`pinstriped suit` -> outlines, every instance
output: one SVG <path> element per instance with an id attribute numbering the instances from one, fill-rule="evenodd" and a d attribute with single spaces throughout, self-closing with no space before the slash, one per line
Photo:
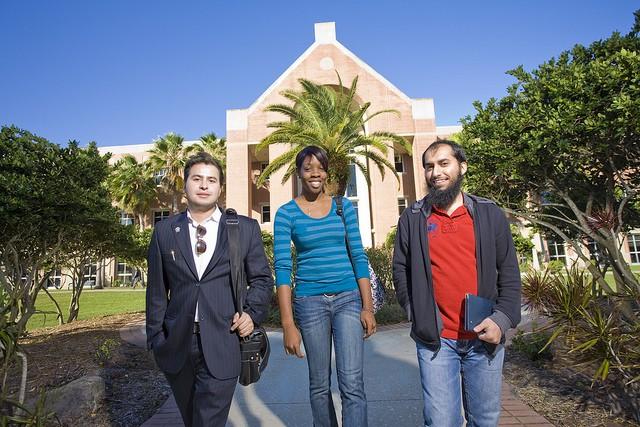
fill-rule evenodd
<path id="1" fill-rule="evenodd" d="M 240 353 L 238 336 L 230 328 L 235 310 L 230 278 L 227 234 L 225 225 L 226 215 L 222 215 L 219 226 L 216 247 L 210 262 L 199 280 L 193 256 L 186 212 L 156 223 L 148 253 L 148 263 L 149 271 L 146 304 L 146 318 L 147 346 L 153 353 L 159 367 L 167 376 L 171 384 L 173 378 L 180 373 L 188 362 L 193 335 L 193 326 L 196 302 L 198 302 L 201 348 L 202 357 L 210 374 L 218 380 L 228 380 L 238 378 L 240 371 Z M 259 227 L 256 221 L 239 215 L 240 241 L 249 288 L 245 301 L 244 311 L 248 313 L 255 324 L 261 323 L 267 315 L 268 305 L 272 294 L 273 280 L 263 248 Z"/>

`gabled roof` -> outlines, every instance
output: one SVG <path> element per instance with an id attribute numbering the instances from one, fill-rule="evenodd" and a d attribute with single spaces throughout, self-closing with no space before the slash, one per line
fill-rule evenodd
<path id="1" fill-rule="evenodd" d="M 268 96 L 292 73 L 308 58 L 315 49 L 322 45 L 333 45 L 347 57 L 352 60 L 402 99 L 411 104 L 412 100 L 389 81 L 343 45 L 336 40 L 335 26 L 335 22 L 328 22 L 324 23 L 316 23 L 314 27 L 315 33 L 315 42 L 311 45 L 259 96 L 246 111 L 250 115 L 262 102 Z"/>

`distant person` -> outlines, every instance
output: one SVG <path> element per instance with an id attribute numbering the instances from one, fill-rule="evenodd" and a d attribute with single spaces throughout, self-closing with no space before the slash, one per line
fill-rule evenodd
<path id="1" fill-rule="evenodd" d="M 338 426 L 330 389 L 332 346 L 335 350 L 337 377 L 342 403 L 342 426 L 347 427 L 367 426 L 367 406 L 363 377 L 363 359 L 364 339 L 376 332 L 367 259 L 361 240 L 355 210 L 348 199 L 343 199 L 343 213 L 346 223 L 346 231 L 341 217 L 337 214 L 335 201 L 324 191 L 329 166 L 326 152 L 317 146 L 307 146 L 296 157 L 297 173 L 302 185 L 301 195 L 282 206 L 277 212 L 274 225 L 274 249 L 277 292 L 283 329 L 285 354 L 304 357 L 300 347 L 301 337 L 306 351 L 309 373 L 310 400 L 314 426 Z M 295 278 L 295 323 L 292 311 L 292 268 L 291 245 L 292 240 L 296 250 L 297 268 Z M 352 264 L 345 242 L 346 237 L 350 241 Z"/>
<path id="2" fill-rule="evenodd" d="M 237 333 L 242 337 L 249 335 L 266 316 L 273 288 L 273 278 L 263 248 L 259 226 L 255 220 L 239 216 L 240 246 L 249 287 L 243 314 L 239 316 L 234 307 L 225 221 L 226 217 L 217 205 L 224 181 L 223 168 L 210 154 L 198 153 L 187 160 L 184 170 L 185 191 L 188 207 L 185 212 L 159 222 L 155 226 L 148 254 L 149 269 L 146 305 L 146 327 L 148 348 L 152 350 L 159 368 L 164 372 L 171 387 L 185 426 L 225 426 L 240 370 L 240 347 Z"/>
<path id="3" fill-rule="evenodd" d="M 405 309 L 412 323 L 411 336 L 416 342 L 424 402 L 424 426 L 459 427 L 463 425 L 462 408 L 469 427 L 498 426 L 505 334 L 508 329 L 516 327 L 520 320 L 521 285 L 517 259 L 508 221 L 495 202 L 461 192 L 464 175 L 467 170 L 467 160 L 463 149 L 455 142 L 439 140 L 428 147 L 422 156 L 428 195 L 404 211 L 398 223 L 393 260 L 393 275 L 398 301 Z M 464 328 L 464 294 L 478 295 L 495 303 L 493 311 L 470 332 Z"/>
<path id="4" fill-rule="evenodd" d="M 142 284 L 142 277 L 141 270 L 137 267 L 135 267 L 133 272 L 132 281 L 132 287 L 135 288 L 138 284 Z"/>

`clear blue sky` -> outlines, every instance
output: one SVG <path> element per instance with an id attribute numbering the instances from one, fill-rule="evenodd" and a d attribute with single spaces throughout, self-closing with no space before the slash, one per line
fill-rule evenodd
<path id="1" fill-rule="evenodd" d="M 83 145 L 94 140 L 99 146 L 148 143 L 171 130 L 191 140 L 212 131 L 221 136 L 225 134 L 225 110 L 248 107 L 314 40 L 313 23 L 335 21 L 338 40 L 412 98 L 434 98 L 437 125 L 456 125 L 461 117 L 472 113 L 472 101 L 504 96 L 506 86 L 514 81 L 504 72 L 522 63 L 528 70 L 578 43 L 585 44 L 608 36 L 615 30 L 627 33 L 633 24 L 633 11 L 640 8 L 640 1 L 605 0 L 469 1 L 379 1 L 375 0 L 299 1 L 162 1 L 104 0 L 53 1 L 5 0 L 0 5 L 0 47 L 0 124 L 14 124 L 62 145 L 74 138 Z"/>

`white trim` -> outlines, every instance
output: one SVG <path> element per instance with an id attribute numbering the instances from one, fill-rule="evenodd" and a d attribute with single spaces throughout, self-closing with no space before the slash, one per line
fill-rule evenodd
<path id="1" fill-rule="evenodd" d="M 365 177 L 361 170 L 357 167 L 354 167 L 356 174 L 356 179 L 357 197 L 352 198 L 358 201 L 358 220 L 362 243 L 365 248 L 372 247 L 372 234 L 371 211 L 370 213 L 371 205 L 369 198 L 369 188 Z M 366 162 L 363 156 L 357 156 L 361 161 Z"/>
<path id="2" fill-rule="evenodd" d="M 341 42 L 335 41 L 334 45 L 345 54 L 348 56 L 364 69 L 371 74 L 400 97 L 408 103 L 412 102 L 411 98 L 410 98 L 388 80 L 380 74 L 374 69 L 340 43 Z"/>
<path id="3" fill-rule="evenodd" d="M 273 92 L 273 90 L 281 84 L 291 72 L 301 64 L 319 44 L 314 42 L 311 46 L 304 51 L 277 79 L 252 103 L 250 107 L 246 109 L 247 113 L 247 116 L 253 113 L 266 97 Z"/>
<path id="4" fill-rule="evenodd" d="M 319 44 L 331 44 L 336 41 L 335 22 L 325 22 L 321 23 L 315 23 L 314 28 L 315 42 Z"/>
<path id="5" fill-rule="evenodd" d="M 436 126 L 436 132 L 439 134 L 449 134 L 449 135 L 457 133 L 463 130 L 463 126 L 459 125 L 448 125 L 446 126 Z"/>
<path id="6" fill-rule="evenodd" d="M 248 109 L 232 109 L 226 111 L 226 127 L 227 131 L 242 130 L 246 130 L 248 127 Z"/>
<path id="7" fill-rule="evenodd" d="M 435 111 L 434 102 L 432 98 L 425 98 L 421 99 L 411 99 L 412 114 L 413 120 L 435 119 Z"/>
<path id="8" fill-rule="evenodd" d="M 152 142 L 147 144 L 137 144 L 116 146 L 112 146 L 98 147 L 99 152 L 102 156 L 107 153 L 116 154 L 128 154 L 135 153 L 146 152 L 150 150 L 155 146 Z"/>
<path id="9" fill-rule="evenodd" d="M 155 143 L 147 143 L 145 144 L 134 144 L 114 146 L 109 146 L 97 147 L 100 154 L 103 155 L 107 153 L 116 154 L 131 154 L 146 153 L 155 147 Z M 200 142 L 199 138 L 198 140 L 183 140 L 183 146 L 189 146 Z"/>

